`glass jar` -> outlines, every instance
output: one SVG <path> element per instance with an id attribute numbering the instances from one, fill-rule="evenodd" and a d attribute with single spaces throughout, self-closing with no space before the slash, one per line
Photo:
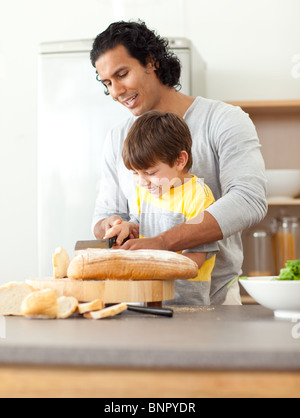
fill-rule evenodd
<path id="1" fill-rule="evenodd" d="M 277 274 L 280 274 L 280 270 L 285 267 L 286 261 L 300 259 L 300 219 L 296 217 L 283 217 L 277 219 L 276 222 L 277 227 L 276 228 L 275 238 L 276 246 L 276 266 Z"/>
<path id="2" fill-rule="evenodd" d="M 248 276 L 253 277 L 258 277 L 273 276 L 275 273 L 274 252 L 273 251 L 272 235 L 270 232 L 263 230 L 258 230 L 251 233 L 249 239 L 250 248 L 249 249 L 249 271 Z"/>

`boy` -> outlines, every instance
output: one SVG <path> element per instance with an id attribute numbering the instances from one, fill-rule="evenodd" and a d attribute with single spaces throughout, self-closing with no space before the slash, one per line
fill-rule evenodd
<path id="1" fill-rule="evenodd" d="M 105 239 L 118 235 L 117 244 L 121 244 L 126 237 L 131 235 L 138 224 L 140 238 L 147 238 L 155 236 L 183 222 L 198 223 L 202 221 L 204 210 L 215 201 L 211 191 L 200 179 L 189 173 L 192 163 L 192 138 L 188 127 L 182 118 L 172 113 L 163 113 L 159 111 L 150 111 L 139 117 L 135 122 L 129 132 L 125 141 L 122 155 L 125 166 L 133 172 L 137 185 L 137 214 L 131 214 L 131 221 L 118 223 L 108 230 Z M 212 243 L 204 246 L 186 249 L 182 253 L 193 260 L 198 264 L 199 270 L 197 278 L 189 281 L 176 281 L 176 299 L 175 303 L 193 305 L 210 305 L 210 294 L 211 273 L 215 263 L 215 255 L 218 250 L 217 243 Z"/>

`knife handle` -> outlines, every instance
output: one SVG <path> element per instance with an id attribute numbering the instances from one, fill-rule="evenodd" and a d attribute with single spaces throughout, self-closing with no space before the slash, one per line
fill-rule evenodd
<path id="1" fill-rule="evenodd" d="M 113 236 L 115 237 L 109 238 L 109 248 L 111 248 L 116 245 L 117 237 L 118 236 Z M 127 238 L 126 237 L 122 243 L 122 245 L 127 241 L 129 240 L 129 235 Z"/>
<path id="2" fill-rule="evenodd" d="M 162 308 L 150 307 L 146 307 L 131 305 L 127 305 L 127 309 L 130 311 L 132 311 L 140 313 L 150 314 L 168 317 L 173 317 L 173 310 L 169 308 Z"/>
<path id="3" fill-rule="evenodd" d="M 113 236 L 115 237 L 109 238 L 109 248 L 111 248 L 116 245 L 117 236 Z"/>

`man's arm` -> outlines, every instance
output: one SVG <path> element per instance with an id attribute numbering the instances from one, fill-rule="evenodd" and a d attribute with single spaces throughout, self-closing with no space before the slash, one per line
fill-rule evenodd
<path id="1" fill-rule="evenodd" d="M 96 239 L 103 239 L 106 233 L 106 231 L 112 227 L 116 221 L 129 220 L 129 216 L 127 212 L 127 200 L 120 188 L 117 170 L 117 153 L 114 149 L 114 143 L 111 131 L 107 136 L 102 154 L 102 158 L 100 163 L 101 169 L 100 182 L 99 180 L 97 197 L 94 211 L 92 225 L 92 231 Z"/>
<path id="2" fill-rule="evenodd" d="M 223 239 L 223 235 L 220 227 L 216 220 L 209 212 L 205 211 L 204 214 L 203 221 L 198 224 L 191 224 L 185 223 L 178 225 L 167 231 L 153 238 L 133 239 L 126 242 L 121 248 L 126 250 L 149 249 L 156 249 L 172 251 L 180 251 L 186 248 L 192 248 L 209 243 L 218 241 Z"/>

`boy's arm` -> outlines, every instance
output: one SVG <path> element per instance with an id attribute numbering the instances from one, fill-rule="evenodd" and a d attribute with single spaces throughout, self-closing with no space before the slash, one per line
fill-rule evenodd
<path id="1" fill-rule="evenodd" d="M 187 221 L 172 228 L 164 232 L 153 238 L 146 238 L 142 240 L 129 240 L 121 247 L 127 250 L 134 250 L 146 248 L 149 249 L 159 249 L 173 251 L 179 251 L 186 250 L 197 247 L 204 247 L 197 250 L 200 252 L 207 253 L 218 250 L 216 242 L 223 239 L 222 232 L 219 225 L 213 216 L 207 210 L 210 205 L 214 202 L 214 198 L 210 189 L 203 183 L 199 190 L 203 193 L 195 193 L 191 196 L 197 199 L 191 198 L 190 201 L 189 210 L 186 215 Z"/>
<path id="2" fill-rule="evenodd" d="M 198 268 L 200 269 L 206 260 L 207 254 L 208 253 L 200 252 L 189 252 L 191 253 L 186 252 L 182 254 L 189 258 L 198 264 Z"/>
<path id="3" fill-rule="evenodd" d="M 190 248 L 209 243 L 216 242 L 223 239 L 223 235 L 219 225 L 213 216 L 205 210 L 203 222 L 199 224 L 191 224 L 183 223 L 174 227 L 170 230 L 166 231 L 155 237 L 141 240 L 134 239 L 126 242 L 122 248 L 128 250 L 149 249 L 153 249 L 175 251 L 180 251 L 186 248 Z"/>

